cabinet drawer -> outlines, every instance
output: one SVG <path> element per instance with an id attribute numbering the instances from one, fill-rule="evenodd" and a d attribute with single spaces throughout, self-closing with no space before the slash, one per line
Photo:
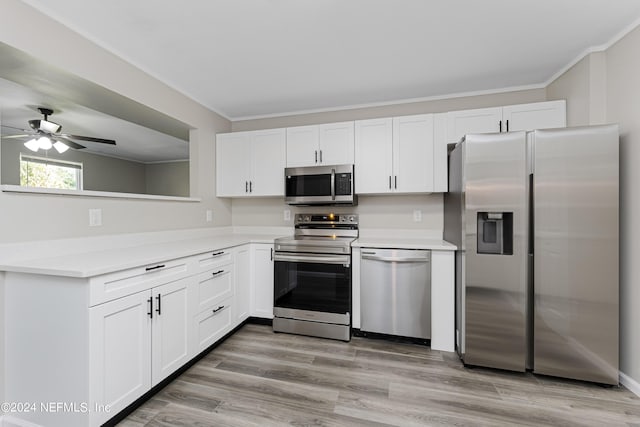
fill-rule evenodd
<path id="1" fill-rule="evenodd" d="M 195 345 L 196 345 L 195 354 L 198 354 L 214 343 L 230 330 L 232 326 L 232 313 L 231 298 L 230 298 L 203 311 L 194 317 Z"/>
<path id="2" fill-rule="evenodd" d="M 90 279 L 90 299 L 89 304 L 91 307 L 99 304 L 152 288 L 154 286 L 166 283 L 186 277 L 193 274 L 192 260 L 188 257 L 173 260 L 160 262 L 155 264 L 140 267 L 116 272 L 94 277 Z"/>
<path id="3" fill-rule="evenodd" d="M 232 251 L 228 249 L 222 249 L 201 254 L 194 257 L 196 259 L 197 267 L 200 272 L 214 268 L 222 265 L 227 264 L 232 262 Z"/>
<path id="4" fill-rule="evenodd" d="M 195 290 L 196 308 L 195 312 L 199 313 L 205 309 L 210 307 L 219 302 L 232 296 L 233 294 L 233 264 L 229 264 L 201 273 L 199 273 Z"/>

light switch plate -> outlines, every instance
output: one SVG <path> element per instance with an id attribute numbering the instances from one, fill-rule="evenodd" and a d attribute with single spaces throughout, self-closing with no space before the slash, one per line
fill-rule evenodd
<path id="1" fill-rule="evenodd" d="M 89 226 L 102 226 L 102 210 L 100 209 L 89 209 Z"/>
<path id="2" fill-rule="evenodd" d="M 213 218 L 213 211 L 211 210 L 206 210 L 206 220 L 207 222 L 211 222 Z"/>
<path id="3" fill-rule="evenodd" d="M 413 218 L 414 222 L 422 222 L 422 211 L 420 210 L 414 210 L 413 213 Z"/>
<path id="4" fill-rule="evenodd" d="M 289 209 L 285 209 L 284 212 L 284 221 L 290 221 L 291 219 L 291 211 Z"/>

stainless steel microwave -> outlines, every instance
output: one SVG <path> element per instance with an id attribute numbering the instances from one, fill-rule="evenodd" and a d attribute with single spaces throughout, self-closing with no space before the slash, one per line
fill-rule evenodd
<path id="1" fill-rule="evenodd" d="M 354 167 L 351 163 L 344 165 L 318 166 L 291 168 L 285 168 L 285 202 L 291 205 L 357 205 L 357 197 L 354 193 Z"/>

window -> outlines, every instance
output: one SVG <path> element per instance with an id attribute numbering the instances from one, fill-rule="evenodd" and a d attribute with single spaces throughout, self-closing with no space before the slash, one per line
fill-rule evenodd
<path id="1" fill-rule="evenodd" d="M 82 190 L 82 163 L 51 159 L 31 156 L 20 154 L 20 186 L 62 189 Z"/>

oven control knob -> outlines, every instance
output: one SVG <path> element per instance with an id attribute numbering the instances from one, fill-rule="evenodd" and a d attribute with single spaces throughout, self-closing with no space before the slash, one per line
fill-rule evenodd
<path id="1" fill-rule="evenodd" d="M 354 216 L 349 216 L 349 220 L 350 222 L 354 222 L 355 219 Z"/>
<path id="2" fill-rule="evenodd" d="M 305 222 L 309 222 L 311 221 L 311 217 L 307 215 L 303 217 L 303 221 Z"/>

